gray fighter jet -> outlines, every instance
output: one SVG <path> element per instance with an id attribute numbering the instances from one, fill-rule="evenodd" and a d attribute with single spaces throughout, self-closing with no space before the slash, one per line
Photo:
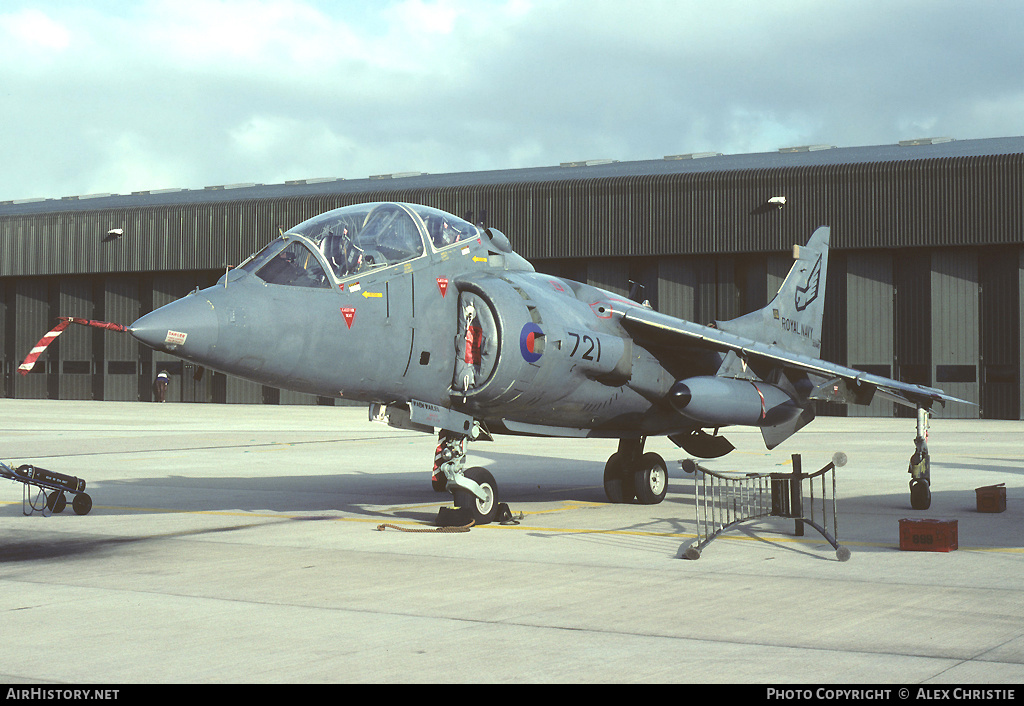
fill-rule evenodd
<path id="1" fill-rule="evenodd" d="M 911 464 L 913 506 L 926 508 L 930 500 L 927 453 L 921 426 L 933 404 L 958 400 L 936 389 L 868 374 L 819 359 L 830 228 L 818 228 L 805 246 L 794 248 L 796 262 L 775 298 L 763 309 L 732 320 L 700 325 L 657 312 L 644 304 L 585 284 L 539 273 L 511 247 L 505 235 L 427 206 L 403 203 L 369 203 L 335 209 L 297 225 L 224 276 L 215 286 L 189 295 L 140 318 L 127 330 L 144 344 L 200 365 L 270 386 L 370 403 L 370 419 L 439 435 L 432 477 L 435 489 L 449 491 L 478 524 L 493 521 L 499 505 L 498 485 L 486 468 L 465 468 L 467 442 L 501 434 L 615 438 L 620 444 L 605 466 L 604 487 L 610 501 L 655 504 L 664 498 L 668 484 L 667 464 L 658 454 L 644 452 L 646 437 L 663 434 L 695 457 L 717 457 L 734 448 L 717 430 L 733 424 L 760 427 L 767 448 L 774 448 L 813 419 L 812 400 L 867 405 L 877 393 L 919 410 L 918 447 Z"/>

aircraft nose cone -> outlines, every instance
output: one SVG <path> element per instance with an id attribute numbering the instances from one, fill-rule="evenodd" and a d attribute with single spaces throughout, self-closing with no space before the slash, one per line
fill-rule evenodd
<path id="1" fill-rule="evenodd" d="M 140 318 L 127 328 L 129 333 L 141 342 L 153 348 L 166 351 L 175 355 L 188 358 L 203 358 L 211 353 L 217 346 L 219 325 L 213 304 L 202 295 L 192 295 L 166 305 Z"/>

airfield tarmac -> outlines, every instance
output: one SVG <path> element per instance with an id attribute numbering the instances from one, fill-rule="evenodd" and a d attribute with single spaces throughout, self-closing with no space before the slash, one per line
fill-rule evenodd
<path id="1" fill-rule="evenodd" d="M 377 531 L 381 523 L 426 530 L 451 496 L 432 492 L 429 481 L 435 438 L 368 422 L 365 408 L 246 406 L 0 400 L 0 459 L 12 465 L 27 463 L 85 479 L 94 504 L 91 514 L 23 515 L 22 484 L 0 480 L 0 610 L 4 652 L 0 682 L 76 684 L 310 682 L 713 682 L 736 683 L 1002 684 L 1024 682 L 1024 429 L 1022 422 L 933 419 L 931 429 L 933 500 L 929 511 L 910 510 L 907 465 L 913 447 L 914 419 L 819 419 L 773 452 L 766 452 L 756 429 L 730 432 L 738 450 L 713 465 L 718 470 L 788 470 L 791 453 L 802 453 L 805 472 L 822 467 L 839 450 L 850 458 L 838 474 L 838 540 L 853 553 L 845 563 L 814 530 L 795 538 L 792 521 L 775 518 L 744 524 L 709 544 L 698 561 L 679 558 L 696 537 L 691 479 L 677 464 L 686 455 L 663 438 L 647 442 L 669 462 L 670 494 L 659 506 L 615 505 L 606 502 L 600 479 L 615 441 L 511 438 L 470 445 L 470 464 L 488 466 L 520 524 L 476 527 L 465 533 Z M 899 551 L 899 519 L 958 519 L 959 549 L 948 553 Z M 974 487 L 1006 483 L 1006 512 L 977 513 Z"/>

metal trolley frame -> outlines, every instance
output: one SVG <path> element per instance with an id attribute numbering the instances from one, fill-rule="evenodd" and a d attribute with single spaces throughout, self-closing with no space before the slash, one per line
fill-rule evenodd
<path id="1" fill-rule="evenodd" d="M 92 498 L 85 492 L 86 482 L 81 479 L 34 466 L 30 464 L 24 464 L 14 468 L 0 461 L 0 477 L 23 483 L 23 514 L 28 516 L 38 512 L 46 516 L 63 511 L 67 505 L 66 492 L 73 495 L 71 505 L 77 515 L 86 515 L 92 508 Z"/>

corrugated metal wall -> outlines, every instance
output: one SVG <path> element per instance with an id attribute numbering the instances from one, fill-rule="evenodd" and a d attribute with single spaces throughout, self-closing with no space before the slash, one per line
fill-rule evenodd
<path id="1" fill-rule="evenodd" d="M 664 257 L 659 260 L 657 287 L 659 310 L 667 314 L 696 322 L 696 263 L 680 257 Z"/>
<path id="2" fill-rule="evenodd" d="M 846 326 L 847 330 L 847 365 L 866 372 L 891 377 L 894 360 L 894 295 L 892 254 L 888 251 L 867 251 L 848 254 L 846 262 L 847 270 L 846 294 L 847 304 Z M 867 406 L 849 406 L 846 413 L 850 416 L 893 416 L 893 402 L 877 399 Z"/>
<path id="3" fill-rule="evenodd" d="M 0 217 L 0 277 L 113 272 L 215 270 L 241 260 L 285 228 L 325 210 L 358 201 L 401 200 L 421 202 L 476 219 L 486 212 L 486 220 L 513 236 L 517 250 L 529 259 L 783 252 L 825 222 L 833 227 L 833 247 L 840 249 L 907 248 L 1021 243 L 1024 154 L 852 165 L 623 177 L 485 186 L 395 189 L 375 192 L 123 209 L 105 209 Z M 785 196 L 788 204 L 782 209 L 766 207 L 771 196 Z M 124 228 L 123 238 L 102 242 L 110 228 Z"/>
<path id="4" fill-rule="evenodd" d="M 979 308 L 980 354 L 980 415 L 989 418 L 1021 418 L 1023 388 L 1020 384 L 1023 363 L 1021 357 L 1023 328 L 1012 325 L 1021 319 L 1022 301 L 1024 290 L 1021 286 L 1021 273 L 1024 250 L 1014 247 L 999 247 L 984 250 L 980 253 L 978 265 L 980 303 Z"/>
<path id="5" fill-rule="evenodd" d="M 16 281 L 14 285 L 13 316 L 13 326 L 14 350 L 23 352 L 20 357 L 24 357 L 53 324 L 48 301 L 48 282 L 41 278 L 30 278 Z M 21 399 L 48 398 L 49 394 L 47 379 L 52 359 L 41 360 L 29 375 L 9 375 L 9 381 L 14 392 L 14 397 Z M 19 361 L 11 367 L 12 374 L 17 368 Z"/>
<path id="6" fill-rule="evenodd" d="M 976 404 L 980 402 L 978 370 L 980 360 L 979 301 L 979 285 L 977 252 L 971 249 L 932 250 L 931 287 L 931 355 L 934 383 L 951 394 Z M 978 416 L 978 407 L 968 407 L 956 416 L 968 418 Z"/>
<path id="7" fill-rule="evenodd" d="M 49 357 L 57 362 L 59 366 L 57 381 L 59 388 L 58 399 L 83 400 L 93 399 L 92 384 L 94 369 L 92 336 L 90 331 L 83 329 L 70 333 L 66 332 L 53 344 L 56 350 L 48 352 Z M 58 291 L 57 315 L 87 318 L 94 318 L 93 306 L 94 284 L 89 277 L 69 277 L 59 279 L 56 283 Z"/>
<path id="8" fill-rule="evenodd" d="M 13 333 L 8 327 L 8 321 L 13 322 L 13 317 L 8 317 L 8 300 L 13 296 L 8 293 L 13 287 L 13 281 L 0 280 L 0 337 L 0 374 L 0 398 L 8 398 L 8 379 L 11 362 L 15 358 Z"/>

